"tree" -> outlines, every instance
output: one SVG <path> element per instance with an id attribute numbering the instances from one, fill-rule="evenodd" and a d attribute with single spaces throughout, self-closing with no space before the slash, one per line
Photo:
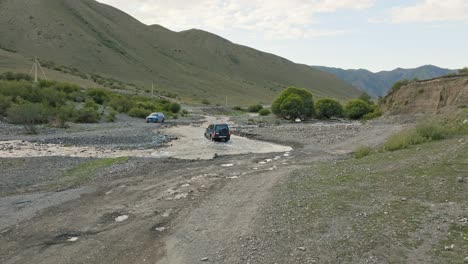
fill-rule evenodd
<path id="1" fill-rule="evenodd" d="M 260 116 L 267 116 L 272 113 L 271 112 L 269 109 L 268 109 L 262 109 L 258 112 Z"/>
<path id="2" fill-rule="evenodd" d="M 295 119 L 299 118 L 303 119 L 304 114 L 303 113 L 305 108 L 304 101 L 299 95 L 295 94 L 290 94 L 281 104 L 280 106 L 281 116 L 288 118 L 286 119 L 291 119 L 295 120 Z"/>
<path id="3" fill-rule="evenodd" d="M 260 104 L 253 104 L 255 105 L 251 105 L 248 107 L 248 111 L 254 113 L 256 113 L 263 109 L 263 106 Z"/>
<path id="4" fill-rule="evenodd" d="M 312 117 L 314 114 L 314 108 L 313 97 L 311 92 L 305 89 L 290 87 L 283 91 L 274 102 L 271 108 L 273 113 L 279 117 L 287 119 L 293 119 L 300 118 L 303 120 Z"/>
<path id="5" fill-rule="evenodd" d="M 360 99 L 366 102 L 371 105 L 375 103 L 374 102 L 373 103 L 372 98 L 368 93 L 364 92 L 363 92 L 358 99 Z"/>
<path id="6" fill-rule="evenodd" d="M 464 68 L 459 70 L 458 73 L 459 74 L 468 74 L 468 67 L 466 67 Z"/>
<path id="7" fill-rule="evenodd" d="M 8 122 L 12 123 L 25 125 L 24 126 L 27 132 L 32 134 L 36 134 L 35 125 L 42 123 L 46 121 L 46 113 L 45 115 L 46 110 L 42 104 L 34 103 L 26 103 L 21 105 L 14 105 L 10 107 L 7 111 Z"/>
<path id="8" fill-rule="evenodd" d="M 356 99 L 349 101 L 345 106 L 345 112 L 348 117 L 352 119 L 359 119 L 365 115 L 373 111 L 373 107 L 366 102 L 360 99 Z"/>
<path id="9" fill-rule="evenodd" d="M 332 117 L 336 117 L 344 115 L 343 114 L 343 108 L 341 104 L 336 100 L 328 98 L 320 98 L 314 103 L 316 116 L 321 119 L 328 119 Z"/>

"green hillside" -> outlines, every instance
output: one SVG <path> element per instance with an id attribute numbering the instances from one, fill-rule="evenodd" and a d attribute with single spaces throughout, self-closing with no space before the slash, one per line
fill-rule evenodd
<path id="1" fill-rule="evenodd" d="M 86 74 L 95 74 L 148 88 L 153 80 L 158 90 L 169 91 L 178 94 L 184 101 L 198 103 L 205 97 L 214 103 L 222 103 L 228 95 L 230 103 L 245 104 L 256 102 L 270 102 L 285 86 L 295 86 L 309 88 L 318 96 L 328 96 L 344 99 L 358 96 L 360 92 L 334 75 L 320 71 L 309 66 L 296 64 L 283 58 L 236 44 L 213 34 L 199 30 L 191 30 L 180 32 L 174 32 L 157 25 L 147 26 L 119 10 L 92 0 L 0 0 L 0 46 L 4 54 L 13 52 L 22 56 L 5 55 L 0 70 L 12 68 L 27 72 L 29 65 L 23 65 L 17 57 L 28 58 L 37 56 L 43 61 L 49 61 Z"/>
<path id="2" fill-rule="evenodd" d="M 321 66 L 314 66 L 316 68 L 335 75 L 341 79 L 359 88 L 373 96 L 385 96 L 392 86 L 398 81 L 405 79 L 411 80 L 416 78 L 420 80 L 430 79 L 446 75 L 456 71 L 442 68 L 431 65 L 426 65 L 412 69 L 406 69 L 398 68 L 391 71 L 383 71 L 375 73 L 364 69 L 352 70 L 346 70 L 338 68 L 325 67 Z"/>

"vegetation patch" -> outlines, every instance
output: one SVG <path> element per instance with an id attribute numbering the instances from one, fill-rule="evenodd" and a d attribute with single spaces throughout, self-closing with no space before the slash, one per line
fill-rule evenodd
<path id="1" fill-rule="evenodd" d="M 411 146 L 433 141 L 441 140 L 454 135 L 464 134 L 468 134 L 468 124 L 464 122 L 465 118 L 468 118 L 465 113 L 453 119 L 425 122 L 418 124 L 415 128 L 406 130 L 392 135 L 383 146 L 382 149 L 386 151 L 393 151 L 407 148 Z"/>
<path id="2" fill-rule="evenodd" d="M 11 73 L 0 74 L 0 117 L 6 117 L 9 122 L 25 125 L 28 132 L 35 133 L 34 125 L 47 123 L 61 127 L 66 127 L 66 122 L 93 123 L 100 122 L 106 111 L 110 114 L 104 120 L 113 122 L 118 112 L 128 114 L 132 116 L 144 118 L 152 112 L 163 112 L 168 118 L 182 111 L 180 104 L 166 100 L 132 95 L 124 95 L 107 89 L 99 88 L 84 89 L 78 86 L 66 83 L 61 83 L 53 81 L 41 81 L 37 83 L 33 83 L 28 75 Z"/>
<path id="3" fill-rule="evenodd" d="M 90 180 L 95 177 L 96 173 L 100 170 L 111 166 L 116 164 L 120 164 L 128 161 L 129 157 L 120 157 L 118 158 L 107 158 L 94 160 L 83 163 L 73 168 L 66 171 L 61 179 L 62 183 L 61 186 L 65 185 L 69 188 L 78 186 Z"/>
<path id="4" fill-rule="evenodd" d="M 367 146 L 358 146 L 354 152 L 353 155 L 354 158 L 359 159 L 363 158 L 371 154 L 373 150 L 371 147 Z"/>

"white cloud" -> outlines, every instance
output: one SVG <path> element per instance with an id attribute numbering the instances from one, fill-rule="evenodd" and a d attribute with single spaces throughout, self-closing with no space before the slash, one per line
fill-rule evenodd
<path id="1" fill-rule="evenodd" d="M 318 28 L 319 21 L 317 21 L 316 14 L 333 12 L 341 9 L 360 10 L 368 8 L 374 4 L 375 0 L 256 0 L 200 0 L 196 1 L 188 0 L 140 0 L 136 1 L 118 0 L 98 0 L 101 2 L 112 5 L 129 13 L 146 24 L 158 24 L 178 31 L 193 28 L 199 28 L 211 31 L 221 31 L 229 29 L 238 30 L 246 30 L 256 34 L 261 34 L 273 38 L 300 38 L 341 34 L 348 32 L 343 30 L 329 30 Z"/>
<path id="2" fill-rule="evenodd" d="M 468 0 L 425 0 L 413 5 L 394 8 L 391 12 L 391 21 L 394 23 L 419 22 L 450 21 L 463 20 L 468 20 Z"/>

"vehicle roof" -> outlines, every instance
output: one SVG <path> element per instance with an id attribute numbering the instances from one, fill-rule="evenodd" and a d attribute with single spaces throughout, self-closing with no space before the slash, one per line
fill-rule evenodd
<path id="1" fill-rule="evenodd" d="M 212 123 L 211 125 L 219 126 L 221 125 L 225 126 L 224 125 L 228 126 L 228 124 L 226 123 Z"/>

